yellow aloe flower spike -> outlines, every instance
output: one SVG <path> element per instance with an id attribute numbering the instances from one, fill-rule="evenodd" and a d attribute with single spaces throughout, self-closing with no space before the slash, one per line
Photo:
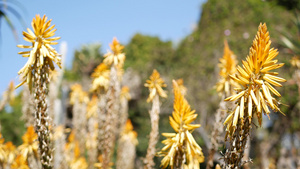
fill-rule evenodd
<path id="1" fill-rule="evenodd" d="M 120 97 L 126 99 L 126 100 L 130 100 L 131 99 L 130 90 L 128 86 L 123 86 L 121 90 Z"/>
<path id="2" fill-rule="evenodd" d="M 15 90 L 14 83 L 15 82 L 11 81 L 7 90 L 3 93 L 2 98 L 2 100 L 0 100 L 0 111 L 5 108 L 5 105 L 8 104 L 12 105 L 14 101 L 15 97 L 15 92 L 14 92 Z"/>
<path id="3" fill-rule="evenodd" d="M 240 87 L 237 82 L 236 82 L 229 77 L 229 75 L 234 74 L 237 72 L 236 65 L 237 67 L 237 62 L 236 57 L 232 51 L 230 49 L 227 41 L 225 39 L 224 44 L 224 52 L 223 57 L 219 59 L 220 63 L 219 62 L 220 73 L 219 71 L 220 78 L 219 82 L 215 85 L 217 92 L 220 94 L 218 95 L 223 95 L 225 94 L 227 96 L 233 94 L 234 94 L 234 88 L 238 88 Z"/>
<path id="4" fill-rule="evenodd" d="M 98 90 L 103 91 L 101 90 L 107 91 L 108 87 L 109 87 L 110 77 L 110 70 L 109 70 L 107 65 L 103 63 L 100 63 L 95 69 L 91 76 L 93 79 L 91 90 L 92 91 L 96 91 Z"/>
<path id="5" fill-rule="evenodd" d="M 105 58 L 103 62 L 107 65 L 109 66 L 113 65 L 118 66 L 123 66 L 124 62 L 126 57 L 124 53 L 122 53 L 122 51 L 124 48 L 124 46 L 119 43 L 117 39 L 117 38 L 114 37 L 113 40 L 114 41 L 110 44 L 109 45 L 111 49 L 112 52 L 108 52 L 104 55 L 104 59 Z"/>
<path id="6" fill-rule="evenodd" d="M 44 15 L 42 19 L 38 14 L 35 19 L 34 17 L 31 24 L 34 31 L 31 31 L 28 27 L 27 30 L 28 32 L 23 31 L 24 40 L 29 42 L 32 44 L 28 46 L 22 45 L 16 45 L 20 48 L 31 48 L 31 51 L 19 52 L 23 57 L 27 57 L 29 58 L 27 62 L 23 68 L 22 67 L 18 73 L 20 76 L 21 74 L 22 82 L 15 87 L 17 88 L 27 82 L 31 88 L 33 82 L 32 79 L 35 69 L 40 69 L 44 65 L 52 70 L 55 68 L 53 62 L 55 62 L 61 68 L 61 59 L 59 55 L 55 49 L 50 45 L 55 45 L 59 42 L 53 42 L 61 38 L 59 37 L 54 37 L 56 29 L 54 29 L 55 24 L 51 26 L 51 19 L 47 21 L 47 17 Z"/>
<path id="7" fill-rule="evenodd" d="M 95 95 L 93 95 L 92 98 L 87 105 L 87 109 L 86 118 L 88 119 L 92 117 L 97 117 L 98 115 L 97 116 L 98 104 L 98 97 Z"/>
<path id="8" fill-rule="evenodd" d="M 293 59 L 290 60 L 290 62 L 292 65 L 293 66 L 297 68 L 298 69 L 300 69 L 300 61 L 299 56 L 295 56 L 291 58 Z"/>
<path id="9" fill-rule="evenodd" d="M 83 91 L 82 86 L 79 84 L 75 84 L 71 86 L 70 101 L 70 102 L 72 105 L 75 104 L 75 103 L 77 99 L 80 103 L 87 103 L 89 100 L 88 95 L 87 93 Z"/>
<path id="10" fill-rule="evenodd" d="M 20 155 L 18 155 L 11 166 L 11 169 L 30 169 L 27 163 L 26 157 L 25 159 L 24 156 Z"/>
<path id="11" fill-rule="evenodd" d="M 225 165 L 231 168 L 240 168 L 243 164 L 242 160 L 249 134 L 251 131 L 251 120 L 255 114 L 257 118 L 260 127 L 262 124 L 262 117 L 263 113 L 269 116 L 270 112 L 269 108 L 276 112 L 278 111 L 282 113 L 278 106 L 279 103 L 273 95 L 280 97 L 280 93 L 272 86 L 281 87 L 280 82 L 285 82 L 286 80 L 277 76 L 278 72 L 271 72 L 272 70 L 277 69 L 283 66 L 283 63 L 276 63 L 279 61 L 274 59 L 278 54 L 277 49 L 270 48 L 271 44 L 269 33 L 266 24 L 259 24 L 257 35 L 254 40 L 248 56 L 246 57 L 246 61 L 242 61 L 242 66 L 237 66 L 237 73 L 234 75 L 229 75 L 233 80 L 243 86 L 237 93 L 225 99 L 225 101 L 234 101 L 236 105 L 233 111 L 229 114 L 223 125 L 227 125 L 226 130 L 226 135 L 225 139 L 229 138 L 230 145 L 226 151 L 224 157 Z"/>
<path id="12" fill-rule="evenodd" d="M 12 164 L 14 160 L 17 153 L 15 145 L 14 146 L 12 142 L 8 142 L 5 144 L 6 156 L 6 161 L 8 164 Z"/>
<path id="13" fill-rule="evenodd" d="M 87 169 L 88 167 L 88 165 L 85 158 L 80 156 L 80 152 L 79 143 L 77 142 L 75 143 L 74 152 L 74 158 L 71 162 L 70 165 L 70 169 Z"/>
<path id="14" fill-rule="evenodd" d="M 270 48 L 271 43 L 269 33 L 266 24 L 260 24 L 258 30 L 257 34 L 250 49 L 250 52 L 245 61 L 243 61 L 242 66 L 237 66 L 237 74 L 230 76 L 233 80 L 243 86 L 244 88 L 236 94 L 229 97 L 224 100 L 227 101 L 234 101 L 238 104 L 234 110 L 234 114 L 232 118 L 233 122 L 226 121 L 227 127 L 227 133 L 228 131 L 231 135 L 235 129 L 237 125 L 238 119 L 249 118 L 250 123 L 255 112 L 258 118 L 259 124 L 261 126 L 262 113 L 267 114 L 267 116 L 270 112 L 269 108 L 273 109 L 274 112 L 281 111 L 277 105 L 280 103 L 271 95 L 273 94 L 279 97 L 281 96 L 279 92 L 273 86 L 279 87 L 283 86 L 279 83 L 287 81 L 282 78 L 277 76 L 278 72 L 271 72 L 271 70 L 277 69 L 283 66 L 283 63 L 276 63 L 279 61 L 274 59 L 278 54 L 277 49 Z"/>
<path id="15" fill-rule="evenodd" d="M 124 127 L 123 126 L 123 131 L 121 132 L 118 144 L 117 155 L 116 168 L 119 169 L 130 169 L 134 168 L 136 155 L 136 146 L 138 143 L 137 137 L 137 133 L 133 130 L 133 126 L 130 120 L 128 119 Z"/>
<path id="16" fill-rule="evenodd" d="M 4 142 L 5 140 L 0 132 L 0 163 L 4 163 L 4 162 L 6 158 L 6 154 Z"/>
<path id="17" fill-rule="evenodd" d="M 185 96 L 187 93 L 187 89 L 184 85 L 184 83 L 183 79 L 177 79 L 176 82 L 177 83 L 179 88 L 180 88 L 181 93 Z"/>
<path id="18" fill-rule="evenodd" d="M 167 96 L 166 92 L 161 88 L 167 86 L 164 81 L 160 76 L 160 75 L 156 69 L 154 69 L 152 74 L 149 81 L 148 79 L 144 85 L 144 86 L 149 88 L 149 92 L 150 92 L 149 96 L 147 100 L 147 102 L 151 102 L 156 94 L 164 98 L 168 97 Z"/>
<path id="19" fill-rule="evenodd" d="M 163 157 L 161 164 L 161 168 L 167 168 L 168 166 L 172 168 L 188 168 L 199 169 L 199 163 L 202 163 L 204 160 L 204 158 L 201 147 L 197 144 L 191 133 L 197 128 L 201 126 L 200 124 L 190 124 L 197 118 L 197 114 L 195 114 L 195 110 L 191 110 L 190 106 L 182 94 L 179 87 L 177 83 L 173 79 L 174 103 L 174 109 L 172 114 L 169 118 L 170 120 L 170 124 L 175 131 L 175 133 L 162 133 L 163 136 L 167 137 L 167 139 L 161 142 L 166 145 L 162 149 L 158 154 Z"/>
<path id="20" fill-rule="evenodd" d="M 38 142 L 37 141 L 38 135 L 35 133 L 34 128 L 33 126 L 29 126 L 27 129 L 27 132 L 22 136 L 23 144 L 18 147 L 19 151 L 20 151 L 22 156 L 26 159 L 28 158 L 28 156 L 32 154 L 36 156 L 37 157 L 38 146 Z"/>
<path id="21" fill-rule="evenodd" d="M 126 135 L 131 137 L 132 138 L 132 142 L 136 145 L 138 144 L 137 135 L 137 131 L 136 133 L 133 129 L 133 126 L 130 119 L 128 119 L 126 123 L 125 127 L 121 134 L 122 135 Z"/>

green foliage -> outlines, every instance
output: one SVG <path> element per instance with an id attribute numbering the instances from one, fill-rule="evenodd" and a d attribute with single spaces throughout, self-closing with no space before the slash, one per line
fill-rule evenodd
<path id="1" fill-rule="evenodd" d="M 68 71 L 67 69 L 65 76 L 66 80 L 74 81 L 84 77 L 89 77 L 93 71 L 102 61 L 103 55 L 100 51 L 101 47 L 101 44 L 97 43 L 93 43 L 95 44 L 82 45 L 81 49 L 75 51 L 74 58 L 72 65 L 72 69 Z"/>
<path id="2" fill-rule="evenodd" d="M 284 7 L 289 10 L 300 9 L 300 1 L 298 0 L 267 0 L 269 1 Z"/>
<path id="3" fill-rule="evenodd" d="M 173 58 L 174 54 L 174 50 L 172 47 L 172 42 L 170 41 L 165 42 L 161 41 L 158 37 L 153 37 L 139 34 L 135 34 L 132 38 L 128 45 L 126 45 L 125 52 L 127 57 L 125 64 L 125 68 L 130 67 L 134 68 L 135 70 L 139 70 L 142 75 L 143 79 L 147 78 L 152 72 L 153 68 L 157 69 L 160 73 L 164 74 L 166 72 L 170 69 L 172 69 L 172 63 L 175 63 Z M 140 70 L 145 70 L 141 72 Z"/>
<path id="4" fill-rule="evenodd" d="M 5 110 L 5 109 L 0 112 L 1 132 L 7 143 L 7 141 L 11 141 L 16 145 L 20 145 L 22 142 L 21 136 L 23 135 L 26 129 L 25 130 L 25 125 L 23 121 L 21 119 L 22 113 L 21 111 L 22 107 L 21 94 L 19 94 L 15 99 L 11 106 L 9 111 Z"/>

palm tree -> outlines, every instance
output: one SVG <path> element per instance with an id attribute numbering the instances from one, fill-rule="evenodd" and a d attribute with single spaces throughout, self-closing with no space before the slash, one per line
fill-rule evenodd
<path id="1" fill-rule="evenodd" d="M 0 28 L 1 26 L 1 21 L 4 19 L 6 23 L 7 23 L 11 30 L 16 40 L 18 40 L 17 32 L 16 30 L 13 22 L 10 15 L 14 15 L 24 27 L 26 27 L 25 24 L 24 19 L 23 21 L 21 14 L 16 10 L 16 6 L 17 7 L 21 8 L 22 11 L 25 11 L 24 6 L 23 8 L 22 4 L 17 1 L 13 0 L 0 0 Z M 1 30 L 0 32 L 0 38 L 1 36 Z"/>

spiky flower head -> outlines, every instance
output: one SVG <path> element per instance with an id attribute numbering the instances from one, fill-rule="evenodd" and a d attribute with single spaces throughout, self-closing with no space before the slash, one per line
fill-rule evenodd
<path id="1" fill-rule="evenodd" d="M 5 140 L 0 132 L 0 163 L 3 163 L 4 162 L 6 158 L 6 154 L 4 142 Z"/>
<path id="2" fill-rule="evenodd" d="M 144 86 L 149 88 L 149 91 L 150 93 L 148 98 L 147 101 L 148 102 L 152 101 L 156 94 L 164 98 L 168 97 L 167 96 L 166 92 L 161 88 L 167 86 L 164 81 L 160 76 L 159 72 L 155 69 L 154 69 L 152 74 L 149 81 L 148 79 L 144 85 Z"/>
<path id="3" fill-rule="evenodd" d="M 85 158 L 84 157 L 80 157 L 80 152 L 79 143 L 77 142 L 75 142 L 74 153 L 74 158 L 71 162 L 70 165 L 70 169 L 87 169 L 88 167 L 88 165 Z"/>
<path id="4" fill-rule="evenodd" d="M 27 129 L 27 132 L 22 136 L 23 144 L 18 147 L 18 148 L 26 160 L 28 156 L 28 155 L 33 154 L 36 156 L 37 156 L 38 146 L 38 140 L 37 142 L 38 135 L 35 133 L 34 128 L 33 126 L 29 126 Z"/>
<path id="5" fill-rule="evenodd" d="M 19 155 L 18 155 L 14 161 L 11 166 L 11 169 L 30 169 L 27 163 L 26 157 L 25 159 L 21 154 Z"/>
<path id="6" fill-rule="evenodd" d="M 17 88 L 27 82 L 30 87 L 32 86 L 32 76 L 36 70 L 41 68 L 44 65 L 51 68 L 52 71 L 55 68 L 53 62 L 55 62 L 61 68 L 61 59 L 59 55 L 55 49 L 50 45 L 55 45 L 59 42 L 53 42 L 61 38 L 59 37 L 54 37 L 56 29 L 54 29 L 55 24 L 51 26 L 51 19 L 47 21 L 47 17 L 44 15 L 42 19 L 39 15 L 35 15 L 37 16 L 33 19 L 31 24 L 34 31 L 31 31 L 28 27 L 27 30 L 28 32 L 23 31 L 24 40 L 29 42 L 33 44 L 28 46 L 22 45 L 18 45 L 19 48 L 31 48 L 31 51 L 19 52 L 23 57 L 27 57 L 29 58 L 27 62 L 23 68 L 17 74 L 21 75 L 22 81 L 16 88 Z"/>
<path id="7" fill-rule="evenodd" d="M 72 130 L 69 135 L 68 140 L 67 138 L 67 142 L 65 146 L 65 150 L 68 151 L 72 150 L 75 146 L 75 141 L 76 143 L 75 137 L 74 130 Z"/>
<path id="8" fill-rule="evenodd" d="M 83 90 L 81 85 L 79 84 L 74 84 L 72 87 L 71 85 L 70 101 L 70 102 L 72 105 L 75 104 L 76 100 L 77 100 L 81 103 L 87 103 L 89 101 L 88 94 L 84 91 Z"/>
<path id="9" fill-rule="evenodd" d="M 136 146 L 138 144 L 137 135 L 137 131 L 136 133 L 133 129 L 133 126 L 131 122 L 132 121 L 128 119 L 126 122 L 125 127 L 121 134 L 121 138 L 119 139 L 125 139 L 129 137 Z"/>
<path id="10" fill-rule="evenodd" d="M 182 94 L 176 82 L 173 79 L 174 101 L 174 109 L 172 114 L 169 118 L 170 124 L 175 131 L 175 133 L 162 133 L 163 137 L 164 136 L 168 138 L 161 143 L 166 144 L 158 154 L 164 157 L 161 162 L 161 167 L 164 168 L 170 167 L 173 169 L 177 165 L 184 166 L 188 168 L 195 168 L 195 169 L 199 168 L 199 163 L 203 162 L 204 158 L 201 147 L 197 144 L 191 133 L 197 128 L 201 126 L 200 124 L 190 124 L 197 118 L 197 114 L 195 114 L 195 110 L 191 110 L 190 106 Z"/>
<path id="11" fill-rule="evenodd" d="M 107 52 L 104 56 L 104 58 L 105 58 L 103 62 L 107 65 L 110 66 L 114 65 L 117 66 L 122 67 L 124 63 L 126 57 L 122 50 L 124 49 L 124 46 L 119 43 L 116 37 L 114 37 L 113 40 L 114 41 L 110 44 L 109 45 L 111 49 L 111 52 Z"/>
<path id="12" fill-rule="evenodd" d="M 244 118 L 249 118 L 250 122 L 254 113 L 257 116 L 260 127 L 261 126 L 262 120 L 262 113 L 269 115 L 270 111 L 269 108 L 276 112 L 279 111 L 281 112 L 278 106 L 279 102 L 272 96 L 273 94 L 279 97 L 281 96 L 280 94 L 273 86 L 279 87 L 283 86 L 278 82 L 285 82 L 286 80 L 276 76 L 279 74 L 276 72 L 271 72 L 272 70 L 277 69 L 283 66 L 283 63 L 276 63 L 279 61 L 274 59 L 278 54 L 277 49 L 270 48 L 271 43 L 269 33 L 266 24 L 260 24 L 258 28 L 257 34 L 250 49 L 250 52 L 246 59 L 246 61 L 242 61 L 242 67 L 238 66 L 237 69 L 238 73 L 234 75 L 229 75 L 233 80 L 238 83 L 244 87 L 239 89 L 237 94 L 231 96 L 225 99 L 225 101 L 235 101 L 237 105 L 224 122 L 227 126 L 227 134 L 232 134 L 235 130 L 237 124 L 240 119 L 243 125 Z"/>
<path id="13" fill-rule="evenodd" d="M 98 65 L 94 71 L 91 76 L 93 79 L 91 90 L 94 91 L 98 91 L 98 90 L 102 91 L 102 90 L 106 91 L 108 88 L 109 87 L 110 71 L 107 66 L 106 64 L 102 63 Z"/>
<path id="14" fill-rule="evenodd" d="M 179 88 L 180 88 L 181 93 L 185 96 L 187 92 L 187 88 L 184 86 L 184 82 L 182 78 L 181 79 L 177 79 L 176 82 L 177 83 Z"/>
<path id="15" fill-rule="evenodd" d="M 224 44 L 224 52 L 223 57 L 219 59 L 220 63 L 219 62 L 220 73 L 219 71 L 220 78 L 219 82 L 216 85 L 216 89 L 219 94 L 228 96 L 229 95 L 234 94 L 234 88 L 240 87 L 237 82 L 236 82 L 228 76 L 237 72 L 236 65 L 237 67 L 237 62 L 236 57 L 232 51 L 230 49 L 227 41 L 225 39 Z"/>
<path id="16" fill-rule="evenodd" d="M 130 90 L 128 86 L 123 86 L 121 90 L 120 97 L 121 98 L 125 98 L 123 99 L 130 100 L 131 99 Z"/>
<path id="17" fill-rule="evenodd" d="M 295 56 L 293 57 L 292 57 L 291 61 L 290 61 L 292 65 L 293 66 L 297 68 L 298 69 L 300 69 L 300 60 L 299 56 Z"/>
<path id="18" fill-rule="evenodd" d="M 8 164 L 12 164 L 12 163 L 14 160 L 17 153 L 15 145 L 11 142 L 7 142 L 5 145 L 6 157 L 6 161 Z"/>

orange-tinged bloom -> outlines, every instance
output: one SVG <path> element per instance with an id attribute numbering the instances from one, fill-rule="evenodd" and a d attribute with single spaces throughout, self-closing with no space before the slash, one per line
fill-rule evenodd
<path id="1" fill-rule="evenodd" d="M 50 45 L 55 45 L 59 42 L 53 42 L 61 38 L 59 37 L 53 37 L 55 33 L 56 29 L 54 29 L 55 24 L 51 26 L 51 19 L 47 21 L 47 17 L 44 15 L 42 19 L 38 14 L 35 19 L 34 17 L 31 24 L 34 31 L 31 31 L 28 27 L 27 30 L 28 32 L 23 31 L 24 40 L 32 43 L 30 46 L 18 45 L 18 47 L 23 48 L 31 48 L 31 51 L 19 52 L 23 57 L 28 57 L 29 59 L 25 65 L 18 73 L 21 77 L 23 81 L 16 88 L 22 85 L 26 82 L 31 86 L 32 84 L 32 80 L 33 70 L 41 68 L 44 65 L 49 66 L 53 71 L 55 67 L 54 67 L 53 61 L 61 68 L 61 59 L 59 55 L 55 49 Z"/>
<path id="2" fill-rule="evenodd" d="M 38 146 L 38 140 L 37 142 L 38 135 L 35 133 L 34 128 L 33 126 L 29 126 L 27 129 L 27 132 L 22 136 L 23 144 L 18 147 L 18 148 L 25 159 L 27 159 L 28 155 L 33 153 L 33 154 L 37 156 Z"/>
<path id="3" fill-rule="evenodd" d="M 166 92 L 161 88 L 167 86 L 164 81 L 160 76 L 160 75 L 156 69 L 154 69 L 152 74 L 149 81 L 148 79 L 144 85 L 144 86 L 149 88 L 150 93 L 148 98 L 147 101 L 148 102 L 152 101 L 156 94 L 164 98 L 168 97 L 167 96 Z"/>
<path id="4" fill-rule="evenodd" d="M 11 166 L 12 169 L 30 169 L 27 163 L 26 157 L 25 159 L 22 155 L 18 155 Z"/>
<path id="5" fill-rule="evenodd" d="M 0 132 L 0 163 L 3 163 L 4 162 L 6 158 L 6 154 L 4 142 L 5 140 Z"/>
<path id="6" fill-rule="evenodd" d="M 270 48 L 271 43 L 269 33 L 266 24 L 260 24 L 258 30 L 257 34 L 250 49 L 250 52 L 246 59 L 246 61 L 242 61 L 242 67 L 240 66 L 237 67 L 237 74 L 230 76 L 233 80 L 243 86 L 243 89 L 238 90 L 238 93 L 229 97 L 224 100 L 229 101 L 235 101 L 237 105 L 224 122 L 227 126 L 227 132 L 231 135 L 234 131 L 239 120 L 243 121 L 244 118 L 249 118 L 250 123 L 254 112 L 258 118 L 259 125 L 261 126 L 262 118 L 262 113 L 269 115 L 270 111 L 269 108 L 273 109 L 273 111 L 280 111 L 279 106 L 279 102 L 272 96 L 275 95 L 281 97 L 280 93 L 273 86 L 279 87 L 283 86 L 279 82 L 285 82 L 286 80 L 277 76 L 279 74 L 276 72 L 271 72 L 272 70 L 277 69 L 283 66 L 283 63 L 276 63 L 279 61 L 274 59 L 278 54 L 277 49 Z"/>
<path id="7" fill-rule="evenodd" d="M 130 90 L 128 86 L 123 86 L 121 90 L 120 97 L 121 98 L 128 100 L 130 100 L 131 99 Z"/>
<path id="8" fill-rule="evenodd" d="M 71 162 L 70 165 L 70 169 L 87 169 L 88 167 L 88 165 L 85 158 L 84 157 L 80 157 L 80 152 L 79 143 L 77 142 L 75 142 L 74 153 L 74 158 Z"/>
<path id="9" fill-rule="evenodd" d="M 231 94 L 234 94 L 234 90 L 232 89 L 240 87 L 237 82 L 236 82 L 228 76 L 237 72 L 236 65 L 237 67 L 237 62 L 236 57 L 232 51 L 230 49 L 226 40 L 224 42 L 224 52 L 223 57 L 219 59 L 220 63 L 219 62 L 220 73 L 219 71 L 220 78 L 219 82 L 216 84 L 216 88 L 217 92 L 221 95 L 225 94 L 227 96 Z"/>
<path id="10" fill-rule="evenodd" d="M 5 145 L 6 157 L 6 161 L 8 164 L 12 164 L 13 160 L 14 160 L 17 153 L 15 145 L 14 146 L 12 142 L 7 142 Z"/>
<path id="11" fill-rule="evenodd" d="M 128 119 L 125 126 L 123 133 L 124 134 L 129 134 L 133 136 L 133 138 L 137 138 L 137 133 L 133 130 L 133 126 L 131 122 L 132 121 Z"/>
<path id="12" fill-rule="evenodd" d="M 109 70 L 107 65 L 103 63 L 100 63 L 95 69 L 91 76 L 93 79 L 91 90 L 94 91 L 102 90 L 106 91 L 108 89 L 110 81 L 110 70 Z"/>
<path id="13" fill-rule="evenodd" d="M 109 66 L 113 65 L 118 66 L 123 66 L 124 62 L 126 57 L 124 53 L 122 53 L 122 51 L 124 48 L 124 46 L 119 43 L 117 39 L 117 38 L 114 37 L 113 40 L 114 41 L 110 44 L 109 45 L 111 49 L 112 52 L 109 52 L 104 55 L 104 59 L 105 58 L 103 62 L 107 65 Z"/>
<path id="14" fill-rule="evenodd" d="M 292 65 L 293 66 L 297 68 L 298 69 L 300 69 L 300 61 L 299 56 L 295 56 L 293 57 L 292 57 L 291 61 L 290 61 Z"/>

